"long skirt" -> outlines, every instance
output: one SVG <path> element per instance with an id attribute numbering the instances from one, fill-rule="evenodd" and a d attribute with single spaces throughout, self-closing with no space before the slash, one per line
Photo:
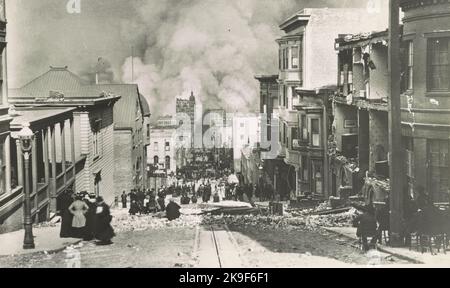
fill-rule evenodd
<path id="1" fill-rule="evenodd" d="M 74 236 L 72 226 L 73 216 L 68 210 L 66 211 L 65 211 L 61 217 L 61 224 L 60 237 L 63 238 L 70 238 Z"/>

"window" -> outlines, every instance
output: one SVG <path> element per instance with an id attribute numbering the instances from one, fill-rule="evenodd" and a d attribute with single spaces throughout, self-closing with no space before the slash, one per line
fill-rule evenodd
<path id="1" fill-rule="evenodd" d="M 289 66 L 288 63 L 288 48 L 284 48 L 283 51 L 283 70 L 287 70 Z"/>
<path id="2" fill-rule="evenodd" d="M 154 156 L 154 165 L 158 165 L 159 163 L 159 157 L 158 156 Z"/>
<path id="3" fill-rule="evenodd" d="M 2 139 L 0 145 L 0 195 L 2 195 L 6 193 L 6 171 L 5 150 L 4 139 Z"/>
<path id="4" fill-rule="evenodd" d="M 282 70 L 283 70 L 283 53 L 281 49 L 279 51 L 279 69 Z"/>
<path id="5" fill-rule="evenodd" d="M 165 161 L 165 166 L 166 170 L 170 170 L 171 168 L 171 158 L 170 156 L 166 156 Z"/>
<path id="6" fill-rule="evenodd" d="M 170 142 L 166 141 L 165 144 L 165 151 L 170 151 Z"/>
<path id="7" fill-rule="evenodd" d="M 294 69 L 298 69 L 299 67 L 299 47 L 297 46 L 293 46 L 291 49 L 291 68 Z"/>
<path id="8" fill-rule="evenodd" d="M 319 162 L 313 162 L 313 176 L 312 174 L 313 180 L 313 192 L 320 195 L 323 193 L 323 183 L 322 174 L 323 176 L 322 168 L 322 164 Z"/>
<path id="9" fill-rule="evenodd" d="M 308 134 L 307 123 L 307 119 L 306 115 L 301 115 L 301 118 L 300 123 L 302 131 L 301 132 L 301 137 L 303 141 L 308 141 Z"/>
<path id="10" fill-rule="evenodd" d="M 103 137 L 101 127 L 102 129 L 102 120 L 100 119 L 96 119 L 93 124 L 93 151 L 94 157 L 96 157 L 101 156 L 103 148 Z"/>
<path id="11" fill-rule="evenodd" d="M 159 146 L 158 142 L 154 142 L 154 147 L 153 147 L 155 152 L 158 152 L 159 151 L 159 147 L 158 144 Z"/>
<path id="12" fill-rule="evenodd" d="M 428 158 L 430 178 L 429 181 L 430 185 L 429 190 L 430 195 L 435 203 L 444 202 L 450 202 L 449 195 L 450 191 L 449 190 L 450 164 L 449 149 L 450 143 L 446 140 L 428 140 L 428 147 L 429 153 Z"/>
<path id="13" fill-rule="evenodd" d="M 147 124 L 147 138 L 150 138 L 150 124 Z"/>
<path id="14" fill-rule="evenodd" d="M 411 137 L 404 137 L 403 140 L 404 145 L 405 149 L 405 159 L 406 169 L 405 169 L 407 177 L 407 186 L 409 194 L 413 199 L 414 197 L 414 156 L 413 141 Z"/>
<path id="15" fill-rule="evenodd" d="M 428 46 L 428 91 L 450 91 L 450 75 L 449 60 L 450 56 L 449 54 L 450 38 L 435 38 L 429 39 Z"/>
<path id="16" fill-rule="evenodd" d="M 313 147 L 320 147 L 320 120 L 318 119 L 311 119 L 311 131 L 312 143 L 311 143 Z"/>
<path id="17" fill-rule="evenodd" d="M 99 144 L 100 146 L 99 139 L 99 131 L 95 131 L 93 137 L 93 145 L 94 157 L 99 156 L 100 154 L 100 149 Z"/>
<path id="18" fill-rule="evenodd" d="M 292 140 L 291 146 L 294 147 L 293 141 L 296 140 L 298 140 L 298 134 L 299 128 L 295 127 L 294 126 L 291 130 L 291 142 Z"/>
<path id="19" fill-rule="evenodd" d="M 409 41 L 408 43 L 407 56 L 408 57 L 407 62 L 406 81 L 408 91 L 413 89 L 413 75 L 414 55 L 414 46 L 413 41 Z"/>
<path id="20" fill-rule="evenodd" d="M 304 182 L 308 182 L 309 176 L 308 163 L 307 158 L 306 156 L 302 156 L 301 160 L 302 168 L 302 179 Z"/>

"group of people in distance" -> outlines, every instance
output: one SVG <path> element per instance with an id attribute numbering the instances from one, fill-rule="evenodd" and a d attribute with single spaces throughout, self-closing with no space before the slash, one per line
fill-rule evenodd
<path id="1" fill-rule="evenodd" d="M 130 200 L 129 214 L 133 216 L 138 214 L 141 215 L 146 215 L 154 213 L 162 212 L 166 212 L 167 218 L 171 221 L 179 218 L 181 215 L 180 210 L 181 208 L 172 198 L 169 202 L 166 207 L 166 198 L 168 194 L 172 191 L 165 186 L 161 187 L 156 196 L 154 189 L 150 190 L 150 189 L 147 190 L 133 189 L 128 195 L 124 190 L 121 197 L 122 207 L 123 209 L 127 209 L 128 199 Z"/>
<path id="2" fill-rule="evenodd" d="M 94 194 L 90 194 L 84 191 L 75 194 L 71 191 L 66 191 L 63 195 L 61 203 L 61 225 L 60 238 L 73 238 L 82 239 L 86 241 L 98 240 L 97 245 L 107 245 L 112 244 L 112 239 L 115 235 L 114 230 L 111 225 L 112 217 L 110 211 L 110 207 L 107 205 L 102 197 L 98 197 Z"/>

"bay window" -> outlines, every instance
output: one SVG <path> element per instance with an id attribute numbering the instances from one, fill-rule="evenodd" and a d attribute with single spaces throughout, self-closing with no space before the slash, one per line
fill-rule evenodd
<path id="1" fill-rule="evenodd" d="M 450 91 L 450 58 L 449 52 L 450 48 L 450 43 L 449 38 L 434 38 L 428 40 L 428 63 L 427 67 L 428 71 L 428 90 L 432 92 L 435 91 Z"/>
<path id="2" fill-rule="evenodd" d="M 450 162 L 449 152 L 450 148 L 450 142 L 447 140 L 428 140 L 428 160 L 430 177 L 429 181 L 430 185 L 429 189 L 430 191 L 430 195 L 435 203 L 442 202 L 449 202 L 450 200 L 449 194 Z"/>
<path id="3" fill-rule="evenodd" d="M 1 139 L 0 148 L 0 196 L 6 193 L 6 163 L 5 152 L 6 154 L 5 147 L 5 139 Z"/>
<path id="4" fill-rule="evenodd" d="M 293 46 L 291 49 L 291 67 L 292 69 L 296 69 L 300 68 L 299 65 L 300 64 L 299 61 L 299 46 Z"/>
<path id="5" fill-rule="evenodd" d="M 301 115 L 300 120 L 300 126 L 302 131 L 301 132 L 301 139 L 304 141 L 308 141 L 308 132 L 307 123 L 307 119 L 306 115 Z"/>
<path id="6" fill-rule="evenodd" d="M 314 147 L 319 147 L 321 146 L 320 139 L 320 120 L 318 119 L 311 119 L 311 145 Z"/>

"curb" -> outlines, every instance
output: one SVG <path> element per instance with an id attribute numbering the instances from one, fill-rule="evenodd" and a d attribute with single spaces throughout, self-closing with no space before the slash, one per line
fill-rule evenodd
<path id="1" fill-rule="evenodd" d="M 33 252 L 31 251 L 28 253 L 16 254 L 4 255 L 0 255 L 0 258 L 17 257 L 30 255 L 37 254 L 43 254 L 46 252 L 49 254 L 55 254 L 65 250 L 66 248 L 70 246 L 79 244 L 80 243 L 84 241 L 82 240 L 81 239 L 63 246 L 58 248 L 48 250 L 34 251 Z"/>
<path id="2" fill-rule="evenodd" d="M 419 260 L 404 255 L 393 251 L 387 247 L 386 247 L 382 245 L 377 245 L 377 250 L 391 255 L 403 260 L 410 262 L 414 264 L 427 264 Z M 340 236 L 344 237 L 351 240 L 358 240 L 342 233 L 330 229 L 325 227 L 322 228 L 326 230 L 326 231 L 334 234 Z"/>

